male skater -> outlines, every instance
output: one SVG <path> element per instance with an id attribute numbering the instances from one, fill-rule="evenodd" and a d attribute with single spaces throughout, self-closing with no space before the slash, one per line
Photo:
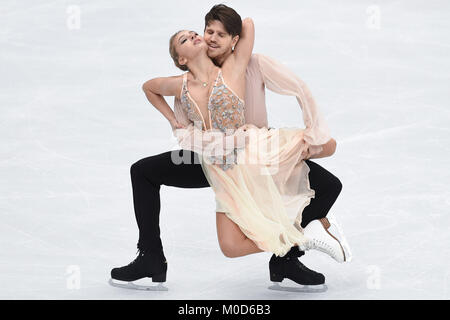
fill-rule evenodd
<path id="1" fill-rule="evenodd" d="M 139 240 L 137 245 L 139 253 L 136 259 L 127 266 L 112 269 L 111 274 L 112 279 L 131 282 L 146 277 L 151 277 L 153 282 L 166 282 L 167 265 L 160 237 L 159 221 L 160 203 L 160 186 L 164 185 L 185 188 L 199 188 L 210 187 L 198 159 L 198 155 L 188 150 L 178 150 L 164 153 L 139 160 L 131 166 L 131 174 L 135 214 L 139 230 Z M 209 47 L 208 55 L 219 67 L 233 52 L 233 46 L 238 40 L 242 30 L 242 19 L 233 9 L 221 4 L 213 7 L 205 17 L 204 38 Z M 305 228 L 311 221 L 321 219 L 324 226 L 324 219 L 340 193 L 342 186 L 338 178 L 317 164 L 309 160 L 304 160 L 310 169 L 309 176 L 310 186 L 315 192 L 315 196 L 304 210 L 301 227 Z M 259 127 L 268 126 L 264 87 L 283 86 L 283 84 L 267 84 L 264 72 L 264 68 L 259 65 L 256 58 L 252 56 L 247 73 L 247 80 L 250 76 L 258 81 L 247 81 L 245 101 L 246 105 L 245 116 L 247 123 L 253 124 Z M 297 259 L 305 253 L 294 246 L 285 256 L 281 257 L 272 256 L 269 263 L 271 280 L 278 281 L 288 278 L 301 285 L 319 285 L 325 283 L 325 277 L 321 274 L 307 268 Z M 330 156 L 334 153 L 336 146 L 335 140 L 331 139 L 328 143 L 322 146 L 322 151 L 312 157 L 317 158 Z M 184 126 L 175 115 L 180 107 L 179 100 L 175 98 L 175 112 L 172 117 L 171 125 L 173 129 Z M 186 159 L 186 155 L 191 160 L 180 164 L 173 163 L 172 159 L 179 158 Z M 142 89 L 148 94 L 145 82 Z M 309 92 L 306 86 L 302 83 L 302 89 Z"/>

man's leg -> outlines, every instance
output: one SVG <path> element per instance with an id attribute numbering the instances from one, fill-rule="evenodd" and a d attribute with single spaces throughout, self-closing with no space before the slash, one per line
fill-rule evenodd
<path id="1" fill-rule="evenodd" d="M 302 216 L 302 221 L 301 225 L 304 229 L 312 220 L 320 219 L 326 216 L 340 193 L 342 188 L 341 182 L 336 177 L 319 165 L 309 160 L 305 160 L 310 169 L 309 176 L 311 190 L 315 190 L 315 198 L 311 199 L 310 203 L 304 210 Z M 321 274 L 311 270 L 306 267 L 296 259 L 303 255 L 305 251 L 300 251 L 296 245 L 283 257 L 272 256 L 269 265 L 271 281 L 280 282 L 285 278 L 290 279 L 300 284 L 315 285 L 322 285 L 325 281 L 325 277 Z M 297 271 L 299 268 L 303 270 L 302 274 Z"/>
<path id="2" fill-rule="evenodd" d="M 204 175 L 201 165 L 198 160 L 198 155 L 190 151 L 184 150 L 177 150 L 141 159 L 132 165 L 130 171 L 132 183 L 134 208 L 139 231 L 138 249 L 157 253 L 162 252 L 162 245 L 160 237 L 159 219 L 160 207 L 160 186 L 163 185 L 184 188 L 200 188 L 209 187 L 208 181 Z M 179 164 L 175 164 L 172 158 L 177 160 L 183 159 L 186 160 Z"/>
<path id="3" fill-rule="evenodd" d="M 339 179 L 319 165 L 309 160 L 304 160 L 310 169 L 309 176 L 310 186 L 315 192 L 315 198 L 311 199 L 310 203 L 304 210 L 302 216 L 302 221 L 301 226 L 304 228 L 313 220 L 324 218 L 326 216 L 338 197 L 342 189 L 342 185 Z"/>
<path id="4" fill-rule="evenodd" d="M 139 230 L 139 239 L 138 243 L 139 255 L 133 262 L 126 266 L 112 269 L 111 274 L 111 279 L 126 281 L 132 281 L 151 276 L 153 282 L 166 282 L 167 264 L 163 251 L 162 243 L 160 237 L 159 219 L 160 207 L 160 186 L 165 185 L 186 188 L 200 188 L 209 186 L 196 154 L 185 150 L 177 150 L 141 159 L 132 165 L 130 171 L 132 183 L 135 214 Z"/>

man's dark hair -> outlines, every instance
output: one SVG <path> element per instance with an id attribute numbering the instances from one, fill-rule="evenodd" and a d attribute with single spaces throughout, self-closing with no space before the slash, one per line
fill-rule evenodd
<path id="1" fill-rule="evenodd" d="M 239 14 L 233 9 L 223 4 L 219 4 L 212 7 L 210 11 L 205 15 L 205 29 L 213 20 L 217 20 L 221 22 L 224 26 L 226 31 L 233 37 L 237 35 L 241 36 L 242 28 L 242 20 Z"/>

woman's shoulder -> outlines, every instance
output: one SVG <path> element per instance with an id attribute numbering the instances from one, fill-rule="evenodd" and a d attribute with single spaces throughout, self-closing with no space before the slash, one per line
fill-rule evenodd
<path id="1" fill-rule="evenodd" d="M 177 75 L 169 77 L 172 81 L 177 82 L 183 81 L 184 76 L 188 73 L 187 72 Z"/>
<path id="2" fill-rule="evenodd" d="M 171 90 L 177 98 L 180 98 L 180 94 L 182 89 L 184 78 L 186 74 L 187 73 L 182 73 L 184 74 L 181 74 L 173 76 L 166 78 L 168 81 L 168 85 L 170 86 Z"/>

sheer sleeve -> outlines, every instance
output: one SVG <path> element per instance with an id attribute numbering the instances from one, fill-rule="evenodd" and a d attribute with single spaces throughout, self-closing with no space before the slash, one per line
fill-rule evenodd
<path id="1" fill-rule="evenodd" d="M 328 127 L 321 113 L 319 112 L 318 107 L 309 89 L 305 83 L 284 65 L 269 57 L 259 54 L 255 54 L 263 77 L 266 88 L 279 94 L 295 96 L 302 110 L 305 127 L 304 138 L 307 143 L 310 144 L 310 154 L 319 153 L 323 148 L 319 146 L 328 142 L 331 139 Z"/>

